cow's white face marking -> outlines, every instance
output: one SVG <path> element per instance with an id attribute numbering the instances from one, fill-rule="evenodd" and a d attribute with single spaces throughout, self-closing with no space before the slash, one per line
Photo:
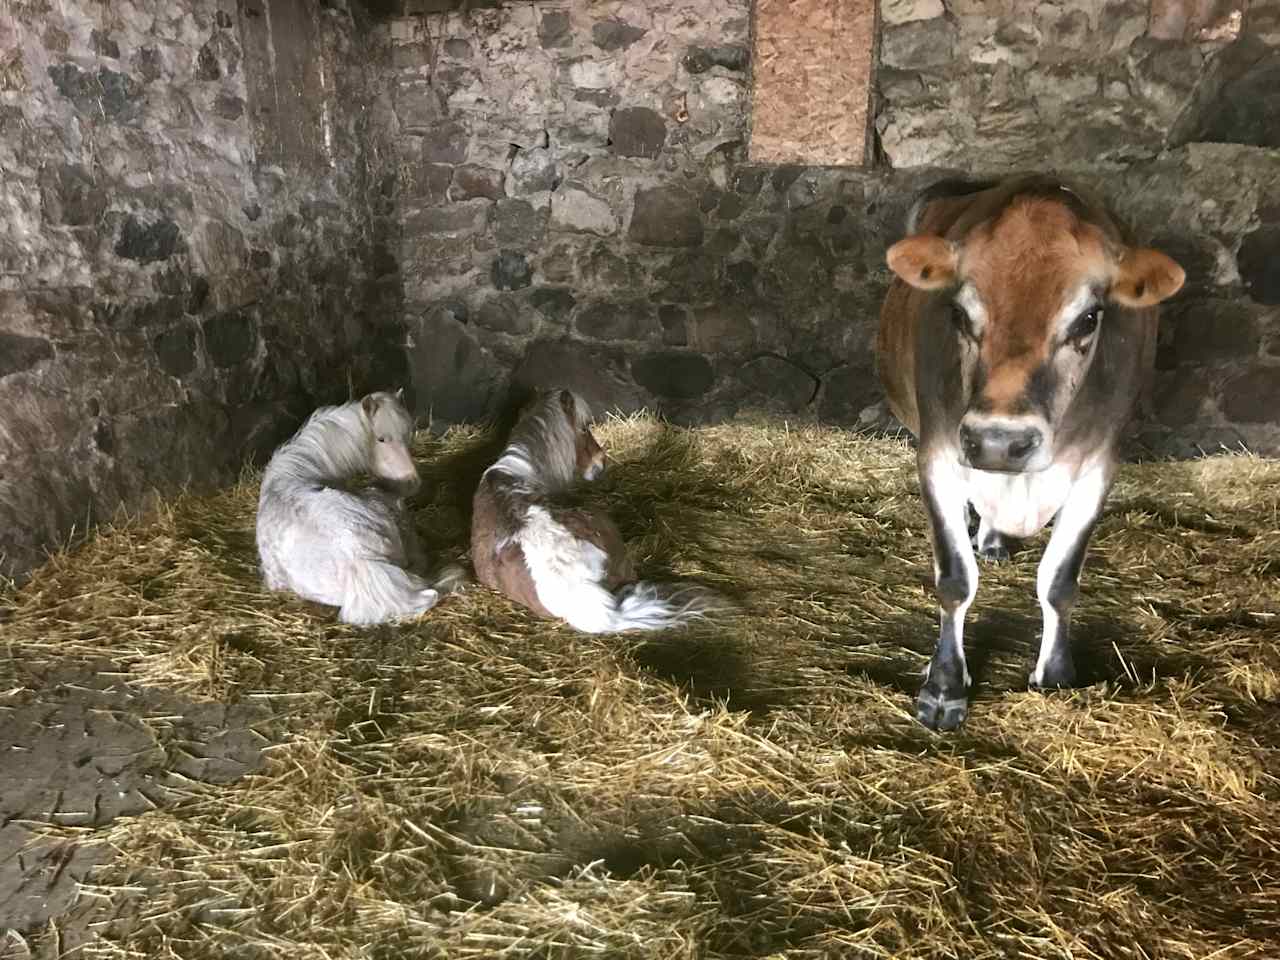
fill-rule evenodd
<path id="1" fill-rule="evenodd" d="M 1028 323 L 1028 317 L 994 314 L 974 280 L 963 281 L 951 302 L 952 322 L 959 338 L 961 375 L 966 408 L 962 420 L 962 432 L 970 436 L 1033 436 L 1035 447 L 1031 454 L 1008 466 L 986 466 L 976 455 L 971 461 L 961 440 L 961 459 L 980 468 L 1030 473 L 1046 469 L 1055 458 L 1055 424 L 1061 420 L 1077 394 L 1092 361 L 1104 312 L 1105 294 L 1099 291 L 1102 284 L 1086 276 L 1064 290 L 1056 307 L 1050 306 L 1039 323 Z M 1022 309 L 1035 309 L 1035 302 Z"/>

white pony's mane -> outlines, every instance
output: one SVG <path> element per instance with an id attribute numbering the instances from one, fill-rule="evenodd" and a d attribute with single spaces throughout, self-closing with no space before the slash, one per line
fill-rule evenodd
<path id="1" fill-rule="evenodd" d="M 376 427 L 393 431 L 399 439 L 406 439 L 412 434 L 412 420 L 398 402 L 381 402 L 375 414 L 377 423 L 371 427 L 364 415 L 360 399 L 342 405 L 322 407 L 313 412 L 292 438 L 277 450 L 267 468 L 268 478 L 275 476 L 328 485 L 342 483 L 367 470 L 370 464 L 371 434 Z"/>
<path id="2" fill-rule="evenodd" d="M 557 492 L 573 484 L 577 477 L 577 442 L 580 426 L 591 422 L 592 414 L 590 407 L 579 395 L 573 393 L 574 415 L 572 419 L 566 414 L 561 401 L 562 389 L 541 390 L 524 409 L 501 456 L 485 473 L 502 473 L 512 478 L 511 486 L 515 491 L 532 494 Z"/>

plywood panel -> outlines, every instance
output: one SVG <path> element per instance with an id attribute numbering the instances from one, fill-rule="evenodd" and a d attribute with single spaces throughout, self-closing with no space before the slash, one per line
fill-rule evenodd
<path id="1" fill-rule="evenodd" d="M 752 129 L 749 158 L 754 162 L 817 165 L 860 165 L 865 162 L 871 71 L 875 52 L 876 0 L 756 0 L 754 31 Z"/>

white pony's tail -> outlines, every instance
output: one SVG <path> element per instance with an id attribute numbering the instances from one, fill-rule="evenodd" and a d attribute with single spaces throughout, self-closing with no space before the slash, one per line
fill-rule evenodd
<path id="1" fill-rule="evenodd" d="M 421 578 L 390 562 L 370 560 L 356 565 L 349 576 L 344 597 L 339 613 L 339 620 L 355 625 L 370 625 L 419 615 L 431 609 L 438 601 L 441 593 Z"/>

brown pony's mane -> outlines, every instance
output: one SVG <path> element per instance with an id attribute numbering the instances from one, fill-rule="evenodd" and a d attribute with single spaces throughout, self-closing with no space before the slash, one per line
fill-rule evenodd
<path id="1" fill-rule="evenodd" d="M 591 410 L 582 398 L 566 389 L 540 389 L 522 408 L 501 455 L 482 477 L 481 483 L 493 496 L 500 542 L 519 531 L 530 506 L 557 498 L 569 490 L 594 462 L 603 460 L 603 452 L 590 432 Z"/>
<path id="2" fill-rule="evenodd" d="M 562 389 L 545 389 L 538 391 L 522 409 L 502 454 L 488 472 L 496 472 L 510 478 L 511 487 L 532 494 L 553 494 L 567 489 L 580 477 L 601 450 L 590 433 L 591 411 L 583 399 L 570 391 Z"/>

